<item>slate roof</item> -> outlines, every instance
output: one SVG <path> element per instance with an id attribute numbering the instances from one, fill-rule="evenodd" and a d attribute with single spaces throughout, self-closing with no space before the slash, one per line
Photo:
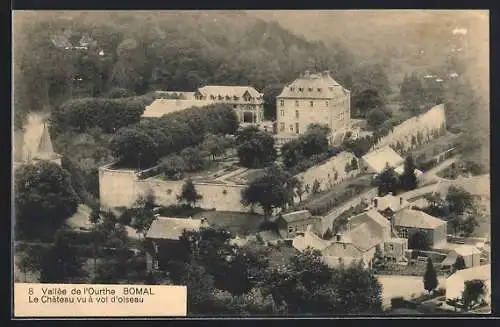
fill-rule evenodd
<path id="1" fill-rule="evenodd" d="M 299 235 L 294 238 L 292 242 L 292 246 L 297 250 L 302 251 L 309 247 L 317 250 L 322 251 L 329 246 L 331 242 L 324 240 L 312 232 L 309 228 L 303 235 Z"/>
<path id="2" fill-rule="evenodd" d="M 151 225 L 147 233 L 147 238 L 177 240 L 181 237 L 184 230 L 199 230 L 202 225 L 202 219 L 178 218 L 158 217 Z"/>
<path id="3" fill-rule="evenodd" d="M 429 215 L 422 211 L 418 210 L 409 209 L 405 209 L 398 212 L 394 215 L 395 220 L 394 224 L 397 226 L 415 228 L 434 229 L 446 224 L 446 221 L 440 219 Z"/>
<path id="4" fill-rule="evenodd" d="M 395 168 L 404 163 L 404 159 L 389 146 L 386 146 L 368 153 L 362 157 L 365 164 L 370 168 L 377 173 L 381 173 L 385 169 L 387 164 L 391 167 Z"/>
<path id="5" fill-rule="evenodd" d="M 308 76 L 308 72 L 296 79 L 291 83 L 285 86 L 282 91 L 276 98 L 291 98 L 302 99 L 306 98 L 313 99 L 332 99 L 341 96 L 347 95 L 349 92 L 330 76 L 329 72 L 325 72 L 316 74 L 309 74 Z M 302 91 L 298 90 L 302 88 Z"/>
<path id="6" fill-rule="evenodd" d="M 344 235 L 343 237 L 352 244 L 362 251 L 367 251 L 379 244 L 384 243 L 384 234 L 382 229 L 378 226 L 376 226 L 377 223 L 373 221 L 369 222 L 366 222 L 356 227 Z"/>
<path id="7" fill-rule="evenodd" d="M 213 85 L 208 85 L 202 87 L 197 90 L 204 96 L 208 96 L 212 95 L 217 96 L 221 95 L 222 96 L 229 96 L 231 97 L 236 96 L 240 98 L 247 92 L 254 98 L 259 98 L 263 95 L 254 88 L 250 86 L 235 86 Z"/>
<path id="8" fill-rule="evenodd" d="M 376 208 L 374 202 L 374 207 L 379 211 L 383 211 L 389 208 L 394 212 L 396 212 L 403 208 L 408 207 L 410 204 L 407 200 L 403 199 L 401 204 L 401 197 L 399 196 L 395 196 L 391 194 L 386 194 L 385 196 L 381 197 L 376 197 L 372 200 L 377 200 L 377 204 Z"/>
<path id="9" fill-rule="evenodd" d="M 365 223 L 373 222 L 377 223 L 379 227 L 386 228 L 390 229 L 390 224 L 389 220 L 382 215 L 376 210 L 374 209 L 370 209 L 372 210 L 365 211 L 357 215 L 350 218 L 349 219 L 350 225 L 351 223 L 351 228 L 355 228 L 358 225 Z"/>
<path id="10" fill-rule="evenodd" d="M 365 252 L 355 245 L 351 243 L 341 242 L 334 242 L 324 249 L 323 253 L 325 257 L 330 257 L 353 258 L 362 258 L 364 253 Z"/>

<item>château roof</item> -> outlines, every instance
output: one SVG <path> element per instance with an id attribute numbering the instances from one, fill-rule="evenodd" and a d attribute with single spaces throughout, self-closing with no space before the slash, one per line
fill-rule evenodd
<path id="1" fill-rule="evenodd" d="M 254 87 L 248 86 L 235 86 L 213 85 L 209 85 L 198 88 L 198 92 L 204 96 L 208 96 L 212 95 L 217 96 L 228 96 L 232 97 L 236 96 L 241 98 L 247 91 L 253 98 L 259 98 L 263 95 L 257 91 Z"/>
<path id="2" fill-rule="evenodd" d="M 306 73 L 302 75 L 291 83 L 284 87 L 278 98 L 294 98 L 301 99 L 305 98 L 316 99 L 333 99 L 338 97 L 347 95 L 349 92 L 330 76 L 330 72 L 326 71 L 322 73 L 312 74 L 306 71 Z"/>

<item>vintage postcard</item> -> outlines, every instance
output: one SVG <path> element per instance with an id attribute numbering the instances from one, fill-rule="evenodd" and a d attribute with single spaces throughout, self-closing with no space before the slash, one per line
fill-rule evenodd
<path id="1" fill-rule="evenodd" d="M 13 177 L 12 210 L 13 318 L 77 317 L 298 317 L 463 315 L 491 313 L 489 58 L 489 12 L 482 10 L 268 10 L 189 11 L 13 11 Z"/>

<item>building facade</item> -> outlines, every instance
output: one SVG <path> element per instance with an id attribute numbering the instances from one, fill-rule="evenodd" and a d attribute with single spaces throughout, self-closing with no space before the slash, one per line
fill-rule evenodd
<path id="1" fill-rule="evenodd" d="M 299 233 L 304 233 L 307 229 L 308 225 L 317 225 L 321 221 L 321 217 L 312 216 L 308 210 L 302 210 L 280 215 L 276 221 L 278 227 L 279 235 L 284 238 L 291 238 L 295 237 Z"/>
<path id="2" fill-rule="evenodd" d="M 284 135 L 291 134 L 300 134 L 305 132 L 310 124 L 326 124 L 332 129 L 332 137 L 337 132 L 341 132 L 348 128 L 350 120 L 350 91 L 344 88 L 331 77 L 329 71 L 325 71 L 317 74 L 311 74 L 308 70 L 306 72 L 290 84 L 286 85 L 280 94 L 276 97 L 277 117 L 277 132 Z"/>
<path id="3" fill-rule="evenodd" d="M 258 92 L 256 89 L 250 86 L 225 86 L 209 85 L 199 88 L 194 92 L 156 92 L 158 98 L 149 106 L 145 110 L 143 117 L 160 117 L 169 113 L 187 109 L 193 107 L 201 107 L 218 103 L 230 105 L 234 109 L 241 124 L 246 125 L 263 123 L 263 94 Z"/>

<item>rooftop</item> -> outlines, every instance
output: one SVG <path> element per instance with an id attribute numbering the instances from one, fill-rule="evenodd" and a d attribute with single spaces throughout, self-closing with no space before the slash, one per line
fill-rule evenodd
<path id="1" fill-rule="evenodd" d="M 241 86 L 219 85 L 208 85 L 198 89 L 198 92 L 205 96 L 213 95 L 220 96 L 218 95 L 224 96 L 228 96 L 232 97 L 236 96 L 241 98 L 248 91 L 249 95 L 255 98 L 259 98 L 263 95 L 257 91 L 254 87 L 248 86 Z"/>
<path id="2" fill-rule="evenodd" d="M 407 207 L 411 204 L 400 196 L 395 196 L 389 193 L 382 197 L 375 197 L 373 200 L 373 206 L 379 211 L 383 211 L 387 209 L 391 209 L 394 212 L 398 211 L 403 208 Z"/>
<path id="3" fill-rule="evenodd" d="M 357 215 L 350 218 L 349 219 L 350 225 L 351 223 L 351 227 L 354 227 L 360 224 L 371 222 L 372 222 L 376 223 L 379 227 L 386 228 L 390 228 L 390 224 L 389 220 L 380 214 L 377 210 L 373 209 L 371 209 L 363 212 Z"/>
<path id="4" fill-rule="evenodd" d="M 446 221 L 440 219 L 429 215 L 422 211 L 418 210 L 409 209 L 405 209 L 395 214 L 395 225 L 405 227 L 415 228 L 434 229 L 446 224 Z"/>
<path id="5" fill-rule="evenodd" d="M 377 173 L 381 173 L 385 169 L 387 165 L 393 168 L 400 166 L 405 160 L 389 146 L 385 146 L 377 150 L 372 151 L 362 157 L 366 165 L 371 169 Z"/>
<path id="6" fill-rule="evenodd" d="M 294 238 L 292 242 L 292 246 L 297 250 L 302 251 L 309 247 L 310 247 L 316 250 L 322 251 L 329 246 L 331 242 L 324 240 L 311 231 L 309 227 L 303 235 L 299 235 Z"/>
<path id="7" fill-rule="evenodd" d="M 455 273 L 448 277 L 448 280 L 452 278 L 454 278 L 452 279 L 458 278 L 464 281 L 473 280 L 473 279 L 486 280 L 490 280 L 491 278 L 491 265 L 489 264 L 487 265 L 476 266 L 471 268 L 459 270 L 455 272 Z"/>
<path id="8" fill-rule="evenodd" d="M 312 74 L 308 71 L 307 71 L 291 83 L 285 86 L 280 94 L 277 98 L 294 98 L 331 99 L 338 97 L 340 95 L 347 95 L 349 92 L 330 76 L 330 72 L 326 71 L 316 74 Z"/>
<path id="9" fill-rule="evenodd" d="M 158 217 L 151 225 L 147 233 L 147 238 L 162 239 L 175 240 L 179 240 L 184 230 L 199 230 L 203 225 L 202 219 L 180 218 Z"/>
<path id="10" fill-rule="evenodd" d="M 456 246 L 455 245 L 454 252 L 461 256 L 467 256 L 477 254 L 481 254 L 481 251 L 476 247 L 472 245 L 464 244 L 460 244 Z"/>

